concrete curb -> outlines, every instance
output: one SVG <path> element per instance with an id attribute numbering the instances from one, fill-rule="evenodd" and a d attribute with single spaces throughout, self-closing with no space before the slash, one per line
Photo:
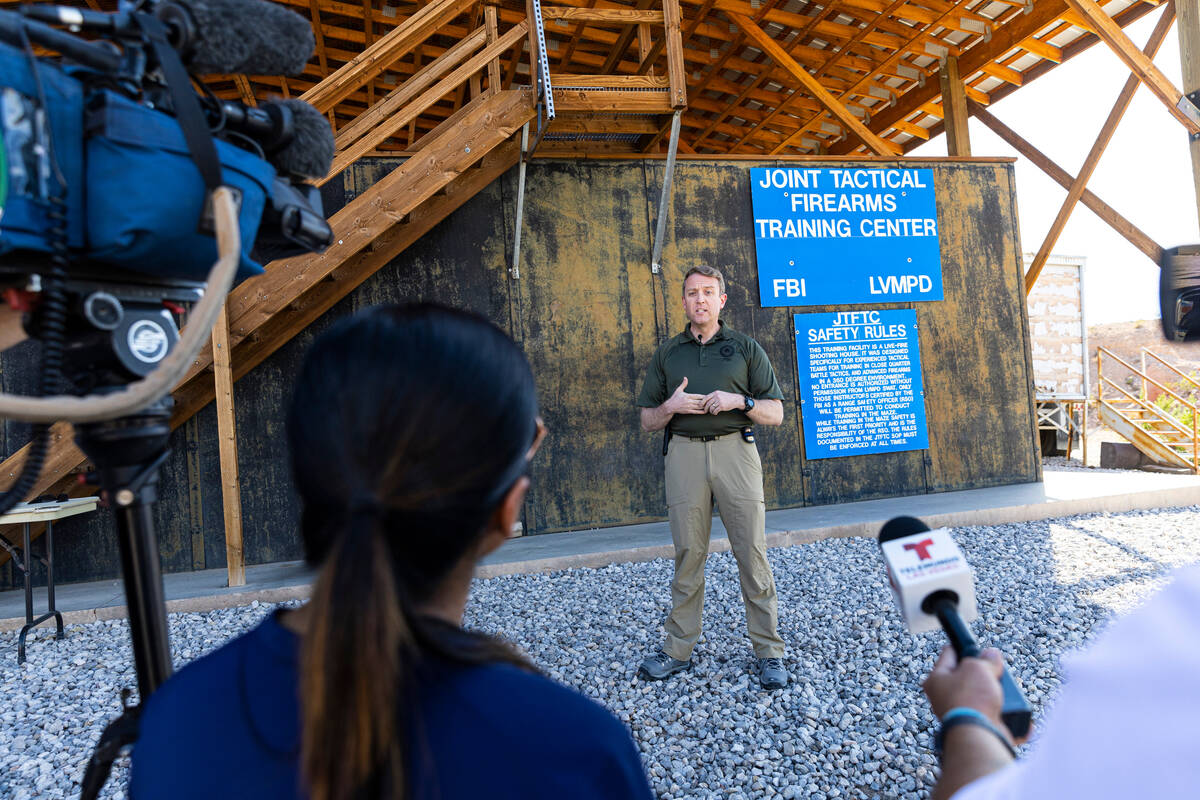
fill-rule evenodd
<path id="1" fill-rule="evenodd" d="M 254 602 L 275 604 L 290 600 L 303 600 L 308 598 L 311 587 L 307 583 L 296 586 L 218 594 L 169 600 L 166 604 L 168 613 L 193 612 L 205 612 L 220 609 L 248 605 Z M 125 619 L 128 615 L 125 604 L 88 609 L 62 612 L 64 625 L 84 624 L 106 620 Z M 0 632 L 19 630 L 26 622 L 24 617 L 0 619 Z M 53 620 L 47 620 L 31 631 L 54 630 Z M 39 615 L 45 612 L 34 611 Z"/>
<path id="2" fill-rule="evenodd" d="M 1087 513 L 1116 513 L 1130 511 L 1181 507 L 1200 504 L 1200 487 L 1179 487 L 1170 489 L 1110 496 L 1049 501 L 1037 504 L 990 508 L 922 515 L 922 519 L 932 527 L 984 526 L 1028 522 Z M 596 568 L 618 563 L 644 562 L 660 558 L 674 558 L 673 545 L 657 545 L 635 548 L 587 553 L 486 565 L 477 570 L 477 577 L 488 578 L 505 575 L 541 573 L 578 568 Z M 829 538 L 862 537 L 874 538 L 887 517 L 846 524 L 766 533 L 767 547 L 777 547 L 807 544 Z M 727 539 L 713 537 L 708 552 L 725 552 L 731 547 Z"/>
<path id="3" fill-rule="evenodd" d="M 1173 508 L 1200 504 L 1200 487 L 1187 486 L 1166 489 L 1007 506 L 921 515 L 933 527 L 982 526 L 1028 522 L 1087 513 L 1117 513 L 1130 511 Z M 485 578 L 521 574 L 537 574 L 577 568 L 597 568 L 619 563 L 645 562 L 659 558 L 673 558 L 673 545 L 658 545 L 583 553 L 483 565 L 477 570 L 476 577 Z M 167 602 L 167 612 L 202 612 L 250 604 L 256 601 L 271 604 L 308 598 L 311 586 L 306 582 L 287 587 L 232 592 L 176 599 Z M 874 537 L 887 518 L 814 528 L 769 532 L 766 537 L 768 548 L 807 544 L 829 538 Z M 82 624 L 104 620 L 126 618 L 125 605 L 63 612 L 64 624 Z M 23 617 L 0 619 L 0 632 L 18 630 L 26 623 Z M 710 544 L 710 552 L 728 551 L 728 539 L 714 537 Z M 46 622 L 35 630 L 53 629 Z"/>

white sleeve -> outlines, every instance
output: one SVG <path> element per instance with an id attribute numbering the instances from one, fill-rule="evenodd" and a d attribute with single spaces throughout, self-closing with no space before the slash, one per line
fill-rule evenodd
<path id="1" fill-rule="evenodd" d="M 1085 654 L 1073 658 L 1066 669 L 1068 678 L 1028 756 L 1014 765 L 969 784 L 954 795 L 954 800 L 1065 798 L 1117 798 L 1137 800 L 1195 797 L 1200 785 L 1200 751 L 1195 733 L 1200 720 L 1200 569 L 1194 567 L 1176 574 L 1174 581 L 1134 613 L 1115 622 Z"/>

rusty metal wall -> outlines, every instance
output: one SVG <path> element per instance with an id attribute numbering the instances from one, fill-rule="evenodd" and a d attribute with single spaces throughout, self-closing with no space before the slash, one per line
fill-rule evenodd
<path id="1" fill-rule="evenodd" d="M 748 170 L 758 161 L 679 161 L 661 275 L 651 274 L 649 262 L 664 164 L 658 161 L 535 161 L 528 167 L 520 278 L 510 276 L 517 173 L 515 168 L 484 190 L 235 386 L 246 561 L 251 564 L 300 558 L 282 426 L 289 388 L 308 342 L 335 319 L 372 304 L 425 299 L 471 309 L 495 321 L 521 343 L 533 366 L 550 435 L 535 464 L 524 524 L 530 534 L 663 519 L 661 436 L 641 433 L 634 400 L 656 344 L 682 330 L 681 277 L 693 262 L 719 266 L 727 275 L 729 299 L 723 318 L 762 343 L 773 363 L 785 395 L 785 424 L 758 432 L 769 508 L 780 508 L 1025 482 L 1041 479 L 1031 397 L 1032 378 L 1011 163 L 933 162 L 940 225 L 945 301 L 878 306 L 917 309 L 930 450 L 805 461 L 801 433 L 792 313 L 835 308 L 758 308 Z M 164 567 L 168 572 L 225 566 L 215 419 L 211 406 L 174 435 L 157 515 Z M 115 577 L 118 569 L 111 522 L 101 515 L 56 528 L 56 572 L 62 581 Z M 344 196 L 354 197 L 394 165 L 368 159 L 345 175 Z M 6 388 L 20 369 L 5 358 L 0 368 Z M 11 567 L 0 568 L 0 585 L 12 585 Z M 10 449 L 21 442 L 10 425 L 5 430 Z"/>

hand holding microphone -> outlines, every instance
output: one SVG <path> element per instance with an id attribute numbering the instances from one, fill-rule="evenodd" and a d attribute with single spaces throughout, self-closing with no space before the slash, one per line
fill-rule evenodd
<path id="1" fill-rule="evenodd" d="M 990 711 L 1003 722 L 1015 740 L 1020 741 L 1029 734 L 1032 711 L 1020 688 L 1004 666 L 997 651 L 984 656 L 985 663 L 959 663 L 966 659 L 980 659 L 983 654 L 967 623 L 978 616 L 972 573 L 962 553 L 945 529 L 933 531 L 921 521 L 912 517 L 898 517 L 885 524 L 878 537 L 894 595 L 909 630 L 915 634 L 942 627 L 950 640 L 956 658 L 949 662 L 949 654 L 944 651 L 927 683 L 935 713 L 942 719 L 950 709 L 970 708 L 986 717 Z M 998 683 L 988 685 L 977 673 L 990 664 Z M 994 710 L 991 706 L 998 690 L 1000 703 Z M 947 701 L 953 705 L 940 708 Z"/>

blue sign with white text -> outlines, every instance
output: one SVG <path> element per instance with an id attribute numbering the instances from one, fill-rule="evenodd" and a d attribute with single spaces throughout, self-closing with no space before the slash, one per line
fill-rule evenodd
<path id="1" fill-rule="evenodd" d="M 928 439 L 915 310 L 874 310 L 849 312 L 794 314 L 805 454 L 809 460 L 875 453 L 928 449 Z"/>
<path id="2" fill-rule="evenodd" d="M 827 305 L 942 300 L 943 296 L 938 227 L 932 169 L 846 167 L 794 168 L 751 168 L 752 205 L 761 303 L 762 307 Z"/>

